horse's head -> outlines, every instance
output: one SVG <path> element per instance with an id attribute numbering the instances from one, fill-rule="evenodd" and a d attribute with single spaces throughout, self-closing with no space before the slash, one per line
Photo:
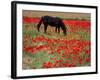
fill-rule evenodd
<path id="1" fill-rule="evenodd" d="M 63 30 L 64 35 L 68 34 L 67 33 L 66 29 Z"/>
<path id="2" fill-rule="evenodd" d="M 61 25 L 62 30 L 65 36 L 67 33 L 67 29 L 64 24 L 62 27 Z"/>
<path id="3" fill-rule="evenodd" d="M 63 31 L 64 35 L 68 34 L 67 33 L 66 31 L 67 30 Z"/>

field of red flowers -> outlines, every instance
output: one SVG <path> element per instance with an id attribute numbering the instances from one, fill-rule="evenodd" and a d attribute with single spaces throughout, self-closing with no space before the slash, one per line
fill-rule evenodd
<path id="1" fill-rule="evenodd" d="M 48 27 L 47 32 L 47 34 L 45 34 L 43 28 L 44 28 L 42 24 L 41 28 L 39 33 L 37 30 L 37 28 L 36 26 L 38 23 L 40 19 L 38 18 L 33 18 L 23 17 L 23 69 L 31 69 L 48 68 L 53 68 L 70 67 L 77 67 L 90 66 L 91 64 L 91 49 L 90 34 L 91 25 L 90 21 L 82 20 L 63 20 L 67 28 L 67 34 L 65 37 L 62 32 L 60 34 L 56 33 L 55 34 L 54 28 L 50 27 Z"/>

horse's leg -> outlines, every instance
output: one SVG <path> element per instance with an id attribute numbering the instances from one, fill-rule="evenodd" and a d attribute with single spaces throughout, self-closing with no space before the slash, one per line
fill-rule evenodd
<path id="1" fill-rule="evenodd" d="M 56 26 L 55 31 L 57 34 L 57 28 Z"/>
<path id="2" fill-rule="evenodd" d="M 37 26 L 38 31 L 39 33 L 39 29 L 41 25 L 43 20 L 42 21 L 42 17 Z"/>
<path id="3" fill-rule="evenodd" d="M 60 33 L 60 27 L 58 27 L 58 33 Z"/>
<path id="4" fill-rule="evenodd" d="M 39 31 L 40 26 L 37 27 L 39 33 L 40 29 Z"/>
<path id="5" fill-rule="evenodd" d="M 47 24 L 44 24 L 44 32 L 46 33 L 47 28 Z"/>

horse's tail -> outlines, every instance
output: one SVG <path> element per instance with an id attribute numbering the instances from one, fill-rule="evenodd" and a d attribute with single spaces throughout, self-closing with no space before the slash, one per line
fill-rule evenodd
<path id="1" fill-rule="evenodd" d="M 43 19 L 44 18 L 41 18 L 37 26 L 38 32 L 40 27 L 41 26 Z"/>

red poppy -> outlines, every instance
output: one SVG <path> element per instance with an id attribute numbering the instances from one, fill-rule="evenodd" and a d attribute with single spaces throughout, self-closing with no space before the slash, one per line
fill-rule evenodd
<path id="1" fill-rule="evenodd" d="M 24 51 L 28 52 L 32 52 L 33 48 L 34 47 L 28 47 L 24 49 L 26 50 Z"/>
<path id="2" fill-rule="evenodd" d="M 86 58 L 86 62 L 90 62 L 91 60 L 90 56 L 89 58 Z"/>
<path id="3" fill-rule="evenodd" d="M 53 65 L 49 60 L 47 63 L 46 61 L 43 65 L 43 67 L 47 68 L 51 68 Z"/>
<path id="4" fill-rule="evenodd" d="M 81 57 L 79 60 L 80 65 L 81 64 L 83 64 L 83 61 Z"/>
<path id="5" fill-rule="evenodd" d="M 91 50 L 89 49 L 85 51 L 86 54 L 90 54 Z"/>

